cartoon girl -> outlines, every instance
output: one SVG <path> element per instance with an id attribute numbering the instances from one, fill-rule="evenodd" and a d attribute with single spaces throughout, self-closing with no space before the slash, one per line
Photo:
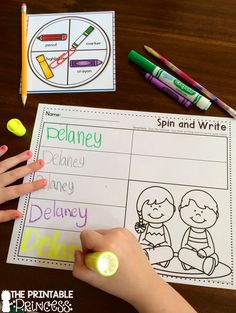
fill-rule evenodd
<path id="1" fill-rule="evenodd" d="M 142 191 L 137 200 L 136 207 L 138 215 L 139 221 L 135 225 L 135 229 L 138 234 L 140 234 L 139 239 L 140 244 L 142 245 L 147 256 L 151 264 L 159 264 L 163 267 L 167 267 L 174 255 L 174 253 L 171 244 L 171 240 L 169 232 L 167 228 L 164 223 L 171 219 L 174 213 L 175 209 L 173 196 L 171 194 L 168 190 L 162 187 L 156 186 L 152 186 L 154 187 L 149 187 Z"/>
<path id="2" fill-rule="evenodd" d="M 190 226 L 184 234 L 178 256 L 184 270 L 188 270 L 192 268 L 195 268 L 207 275 L 211 275 L 219 262 L 218 256 L 215 252 L 215 247 L 210 233 L 207 229 L 213 226 L 216 222 L 219 215 L 218 210 L 218 205 L 211 195 L 204 191 L 200 190 L 191 190 L 182 197 L 179 209 L 181 218 L 186 225 Z"/>

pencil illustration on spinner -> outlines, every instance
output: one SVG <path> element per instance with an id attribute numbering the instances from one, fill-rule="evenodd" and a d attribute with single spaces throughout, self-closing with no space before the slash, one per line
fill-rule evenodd
<path id="1" fill-rule="evenodd" d="M 138 198 L 136 206 L 137 211 L 139 220 L 135 225 L 135 229 L 138 234 L 140 234 L 139 241 L 143 247 L 146 254 L 151 264 L 157 264 L 165 268 L 168 267 L 174 255 L 171 243 L 170 235 L 168 229 L 164 224 L 173 216 L 175 209 L 173 196 L 171 194 L 167 189 L 157 186 L 152 186 L 142 191 Z"/>
<path id="2" fill-rule="evenodd" d="M 52 92 L 57 90 L 72 91 L 77 91 L 110 90 L 111 83 L 114 79 L 113 48 L 113 39 L 109 33 L 110 27 L 110 14 L 104 14 L 104 19 L 108 19 L 107 25 L 105 22 L 105 29 L 96 22 L 97 15 L 94 15 L 96 21 L 77 15 L 65 16 L 61 16 L 57 18 L 53 17 L 42 25 L 38 23 L 38 30 L 32 32 L 28 45 L 28 57 L 29 73 L 32 77 L 32 92 L 39 91 L 48 91 Z M 105 76 L 102 74 L 106 70 Z M 31 86 L 28 90 L 31 91 Z"/>
<path id="3" fill-rule="evenodd" d="M 138 239 L 143 248 L 148 259 L 152 265 L 159 273 L 167 275 L 173 275 L 178 277 L 182 277 L 203 279 L 218 278 L 230 275 L 232 271 L 231 268 L 220 260 L 214 240 L 209 230 L 212 227 L 216 224 L 219 216 L 219 210 L 218 205 L 214 198 L 207 192 L 202 190 L 191 190 L 185 193 L 182 197 L 179 206 L 179 210 L 175 212 L 175 208 L 174 199 L 171 193 L 165 188 L 158 186 L 152 186 L 142 190 L 137 199 L 136 206 L 138 220 L 135 224 L 135 230 L 139 237 Z M 178 232 L 165 224 L 174 217 L 181 221 L 188 226 L 187 229 L 182 226 L 183 232 Z M 178 248 L 173 246 L 170 235 L 172 230 L 179 242 Z"/>

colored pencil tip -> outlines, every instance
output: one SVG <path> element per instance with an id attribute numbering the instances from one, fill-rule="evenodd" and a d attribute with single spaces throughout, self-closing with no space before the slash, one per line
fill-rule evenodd
<path id="1" fill-rule="evenodd" d="M 152 50 L 152 48 L 146 45 L 144 45 L 144 47 L 148 52 Z"/>
<path id="2" fill-rule="evenodd" d="M 24 107 L 25 107 L 26 101 L 27 100 L 27 96 L 23 96 L 22 94 L 22 102 Z"/>

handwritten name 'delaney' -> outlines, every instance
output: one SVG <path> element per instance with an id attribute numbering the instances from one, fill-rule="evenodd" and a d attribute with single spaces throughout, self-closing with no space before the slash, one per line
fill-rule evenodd
<path id="1" fill-rule="evenodd" d="M 47 181 L 47 185 L 43 188 L 48 191 L 52 190 L 59 191 L 57 192 L 64 193 L 70 195 L 72 195 L 74 192 L 75 187 L 74 186 L 74 182 L 72 181 L 66 181 L 62 182 L 61 180 L 51 178 L 51 177 L 50 173 L 49 175 L 43 174 L 44 175 L 38 174 L 36 176 L 36 180 L 46 178 L 48 182 Z"/>
<path id="2" fill-rule="evenodd" d="M 54 199 L 52 206 L 48 205 L 44 206 L 41 204 L 37 203 L 33 203 L 30 205 L 29 212 L 29 223 L 32 224 L 41 220 L 46 220 L 48 221 L 52 219 L 59 219 L 63 220 L 67 218 L 72 219 L 76 219 L 75 225 L 79 228 L 83 228 L 87 223 L 88 214 L 87 213 L 87 208 L 82 209 L 82 208 L 76 206 L 71 208 L 63 206 L 58 205 Z"/>
<path id="3" fill-rule="evenodd" d="M 77 130 L 70 128 L 70 125 L 62 125 L 64 126 L 58 128 L 54 127 L 47 127 L 46 132 L 47 139 L 50 141 L 54 140 L 52 141 L 66 142 L 79 145 L 88 148 L 100 148 L 102 143 L 102 134 L 100 133 L 81 130 Z"/>
<path id="4" fill-rule="evenodd" d="M 73 168 L 82 168 L 84 165 L 85 161 L 83 156 L 78 158 L 66 155 L 63 154 L 63 150 L 59 150 L 59 153 L 56 153 L 52 151 L 47 150 L 43 150 L 42 155 L 42 157 L 45 162 L 45 164 L 52 164 L 58 166 Z"/>

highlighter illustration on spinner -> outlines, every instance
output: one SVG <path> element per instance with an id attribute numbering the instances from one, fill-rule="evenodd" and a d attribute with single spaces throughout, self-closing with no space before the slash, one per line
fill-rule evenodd
<path id="1" fill-rule="evenodd" d="M 36 57 L 36 58 L 41 68 L 46 79 L 49 79 L 53 77 L 54 75 L 46 60 L 44 55 L 43 54 Z"/>

